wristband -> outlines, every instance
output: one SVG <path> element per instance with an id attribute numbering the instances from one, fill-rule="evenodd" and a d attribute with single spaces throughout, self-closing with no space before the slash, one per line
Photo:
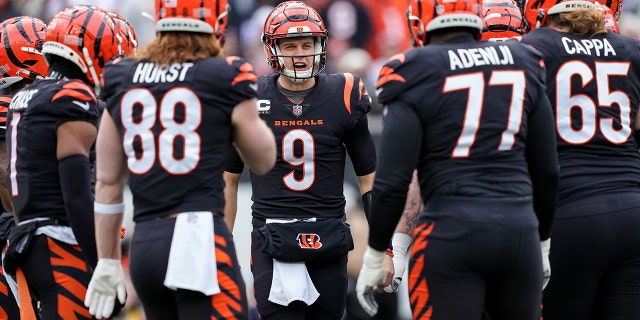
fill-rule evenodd
<path id="1" fill-rule="evenodd" d="M 407 252 L 409 247 L 412 243 L 413 242 L 413 238 L 409 235 L 401 232 L 397 232 L 393 234 L 392 241 L 393 248 L 394 252 L 398 254 L 405 255 Z"/>
<path id="2" fill-rule="evenodd" d="M 110 204 L 106 204 L 95 202 L 94 203 L 94 211 L 95 213 L 106 214 L 119 214 L 123 213 L 125 208 L 125 204 L 123 202 L 119 203 Z"/>
<path id="3" fill-rule="evenodd" d="M 386 254 L 392 258 L 394 257 L 393 250 L 391 249 L 386 249 Z"/>

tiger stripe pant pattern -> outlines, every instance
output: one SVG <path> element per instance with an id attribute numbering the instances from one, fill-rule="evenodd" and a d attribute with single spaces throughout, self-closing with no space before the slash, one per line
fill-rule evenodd
<path id="1" fill-rule="evenodd" d="M 215 251 L 217 263 L 217 276 L 221 292 L 212 296 L 207 296 L 199 292 L 179 289 L 175 291 L 168 288 L 163 285 L 166 273 L 173 232 L 176 219 L 155 219 L 136 223 L 131 244 L 129 269 L 133 285 L 143 306 L 148 320 L 197 320 L 248 319 L 248 304 L 246 296 L 246 289 L 238 263 L 232 235 L 221 216 L 214 216 L 214 231 Z"/>
<path id="2" fill-rule="evenodd" d="M 32 299 L 40 300 L 39 309 L 34 309 L 39 313 L 42 320 L 59 319 L 93 319 L 84 305 L 84 300 L 88 284 L 91 278 L 90 269 L 79 246 L 73 245 L 50 238 L 44 235 L 35 235 L 32 240 L 25 254 L 21 266 L 28 284 Z"/>

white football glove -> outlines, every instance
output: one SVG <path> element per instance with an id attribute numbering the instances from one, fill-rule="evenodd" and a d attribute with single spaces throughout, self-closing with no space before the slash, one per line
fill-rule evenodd
<path id="1" fill-rule="evenodd" d="M 414 239 L 409 235 L 404 233 L 396 232 L 393 236 L 392 240 L 393 252 L 394 276 L 390 285 L 385 287 L 384 286 L 384 291 L 388 293 L 397 292 L 403 276 L 406 269 L 406 256 L 408 249 Z"/>
<path id="2" fill-rule="evenodd" d="M 120 259 L 106 259 L 100 258 L 87 289 L 85 300 L 85 306 L 89 308 L 89 312 L 98 319 L 109 318 L 114 308 L 116 296 L 120 303 L 124 304 L 126 297 L 126 293 L 124 273 Z"/>
<path id="3" fill-rule="evenodd" d="M 358 301 L 366 313 L 373 317 L 378 312 L 378 306 L 374 296 L 374 287 L 381 283 L 382 283 L 384 275 L 382 264 L 385 252 L 376 250 L 368 246 L 364 254 L 363 259 L 362 267 L 359 274 L 356 285 L 356 290 Z"/>
<path id="4" fill-rule="evenodd" d="M 551 274 L 551 268 L 549 259 L 550 249 L 550 238 L 548 239 L 540 242 L 542 259 L 543 273 L 543 283 L 542 288 L 544 289 L 547 285 L 549 282 Z"/>

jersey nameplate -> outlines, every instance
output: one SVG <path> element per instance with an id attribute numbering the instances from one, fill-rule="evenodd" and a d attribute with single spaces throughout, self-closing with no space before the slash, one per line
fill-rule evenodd
<path id="1" fill-rule="evenodd" d="M 177 63 L 173 64 L 168 67 L 151 63 L 139 63 L 133 76 L 132 83 L 162 83 L 178 81 L 185 81 L 187 71 L 195 64 L 187 62 L 188 63 Z"/>
<path id="2" fill-rule="evenodd" d="M 19 111 L 19 110 L 23 110 L 27 108 L 29 102 L 33 97 L 39 90 L 37 89 L 33 89 L 29 90 L 23 90 L 17 93 L 13 99 L 10 105 L 10 110 Z"/>
<path id="3" fill-rule="evenodd" d="M 600 56 L 616 56 L 616 53 L 613 47 L 607 39 L 571 39 L 567 37 L 562 37 L 562 43 L 566 52 L 569 54 L 580 54 Z"/>

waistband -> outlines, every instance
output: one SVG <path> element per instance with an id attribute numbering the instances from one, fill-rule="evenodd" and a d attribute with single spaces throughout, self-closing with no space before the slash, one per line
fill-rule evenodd
<path id="1" fill-rule="evenodd" d="M 595 215 L 605 213 L 618 211 L 636 207 L 640 207 L 640 192 L 626 191 L 628 192 L 616 192 L 604 193 L 581 198 L 559 206 L 556 212 L 555 218 L 569 218 Z"/>
<path id="2" fill-rule="evenodd" d="M 532 197 L 500 198 L 479 198 L 457 197 L 431 197 L 425 203 L 425 208 L 423 215 L 431 217 L 448 218 L 470 221 L 508 223 L 537 222 L 537 219 L 533 210 Z"/>
<path id="3" fill-rule="evenodd" d="M 194 212 L 208 212 L 206 211 L 186 211 L 188 212 L 172 213 L 160 216 L 145 217 L 144 219 L 134 220 L 136 222 L 143 222 L 156 220 L 163 219 L 173 219 L 177 218 L 179 214 L 183 213 Z M 214 218 L 219 217 L 224 217 L 224 214 L 220 212 L 211 212 Z"/>
<path id="4" fill-rule="evenodd" d="M 180 213 L 174 213 L 166 216 L 160 217 L 156 218 L 158 219 L 173 219 L 177 218 Z M 212 217 L 221 217 L 225 216 L 221 213 L 217 212 L 212 212 L 210 213 L 214 216 Z M 185 213 L 189 213 L 187 212 L 182 212 Z M 198 212 L 200 212 L 199 210 Z"/>
<path id="5" fill-rule="evenodd" d="M 45 226 L 70 226 L 68 222 L 66 220 L 57 218 L 35 218 L 31 219 L 19 222 L 18 225 L 36 224 L 36 228 L 37 228 Z"/>
<path id="6" fill-rule="evenodd" d="M 263 227 L 266 223 L 266 219 L 256 217 L 252 217 L 252 223 L 253 227 L 258 228 L 259 228 Z M 316 221 L 320 221 L 334 219 L 342 219 L 343 222 L 346 221 L 346 215 L 341 215 L 343 216 L 333 217 L 315 217 Z M 284 220 L 297 219 L 301 220 L 310 219 L 314 217 L 300 218 L 299 217 L 293 218 L 288 218 L 290 217 L 284 218 L 281 217 L 277 218 L 269 218 L 272 219 L 280 219 Z"/>

